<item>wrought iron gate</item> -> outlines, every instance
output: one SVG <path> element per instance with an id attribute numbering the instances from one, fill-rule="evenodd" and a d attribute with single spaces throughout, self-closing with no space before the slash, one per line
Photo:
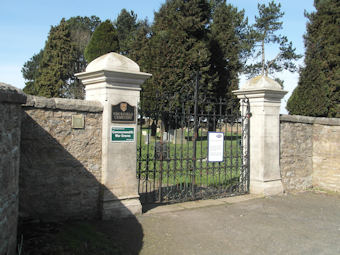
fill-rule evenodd
<path id="1" fill-rule="evenodd" d="M 143 109 L 143 101 L 148 98 L 144 95 L 141 100 L 139 111 L 139 124 L 137 156 L 137 173 L 139 194 L 142 203 L 167 202 L 181 201 L 228 196 L 247 193 L 249 188 L 248 146 L 249 142 L 248 137 L 249 108 L 247 100 L 242 101 L 244 112 L 240 113 L 238 109 L 233 109 L 231 104 L 221 99 L 217 100 L 200 100 L 197 94 L 198 82 L 196 82 L 194 97 L 190 100 L 185 97 L 180 106 L 172 107 L 163 107 L 159 105 L 157 110 Z M 219 135 L 223 135 L 222 142 L 223 146 L 221 160 L 214 162 L 209 157 L 209 149 L 212 145 L 208 138 L 209 132 L 218 132 Z"/>

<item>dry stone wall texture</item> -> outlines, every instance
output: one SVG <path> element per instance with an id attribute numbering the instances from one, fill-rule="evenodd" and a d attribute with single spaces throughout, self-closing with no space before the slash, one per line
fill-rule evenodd
<path id="1" fill-rule="evenodd" d="M 340 126 L 334 126 L 315 124 L 313 128 L 313 186 L 329 190 L 340 192 Z"/>
<path id="2" fill-rule="evenodd" d="M 100 207 L 101 173 L 101 148 L 102 106 L 98 103 L 79 100 L 51 99 L 30 97 L 24 108 L 22 123 L 21 150 L 20 181 L 20 215 L 25 218 L 36 218 L 47 221 L 87 218 L 96 218 L 99 214 Z M 85 128 L 77 129 L 72 128 L 72 115 L 82 115 L 85 120 Z"/>
<path id="3" fill-rule="evenodd" d="M 312 125 L 303 123 L 297 123 L 283 122 L 280 126 L 280 167 L 283 186 L 285 191 L 300 190 L 304 190 L 312 187 L 313 155 L 313 129 Z"/>
<path id="4" fill-rule="evenodd" d="M 12 255 L 16 254 L 17 227 L 18 217 L 18 186 L 19 170 L 20 148 L 20 134 L 21 112 L 21 107 L 19 104 L 26 102 L 26 96 L 20 91 L 9 85 L 0 82 L 0 254 Z"/>
<path id="5" fill-rule="evenodd" d="M 317 118 L 301 116 L 282 115 L 280 126 L 280 159 L 281 175 L 284 188 L 287 191 L 299 191 L 314 187 L 332 191 L 340 192 L 340 119 L 324 118 Z"/>

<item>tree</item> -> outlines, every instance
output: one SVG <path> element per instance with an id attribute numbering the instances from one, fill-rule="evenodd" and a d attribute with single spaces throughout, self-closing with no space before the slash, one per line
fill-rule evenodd
<path id="1" fill-rule="evenodd" d="M 297 71 L 297 67 L 294 62 L 294 60 L 298 60 L 301 56 L 295 53 L 295 48 L 293 48 L 292 42 L 289 42 L 287 36 L 278 35 L 277 31 L 281 30 L 283 22 L 279 20 L 284 16 L 284 12 L 281 11 L 281 5 L 271 1 L 268 5 L 262 4 L 258 4 L 258 8 L 259 16 L 255 16 L 255 23 L 253 26 L 254 54 L 255 58 L 261 57 L 261 61 L 248 65 L 246 72 L 251 76 L 259 75 L 259 74 L 268 76 L 269 73 L 279 72 L 283 70 L 288 70 L 291 72 Z M 271 60 L 266 59 L 265 48 L 266 45 L 272 45 L 275 44 L 279 44 L 279 53 Z"/>
<path id="2" fill-rule="evenodd" d="M 137 15 L 132 11 L 128 12 L 126 9 L 122 9 L 119 15 L 114 23 L 117 30 L 118 39 L 119 43 L 119 48 L 120 54 L 124 55 L 128 55 L 130 50 L 132 46 L 131 44 L 134 42 L 137 29 L 138 26 L 137 21 Z"/>
<path id="3" fill-rule="evenodd" d="M 73 68 L 72 64 L 76 61 L 76 51 L 74 46 L 71 41 L 69 25 L 63 18 L 59 25 L 51 28 L 48 39 L 45 46 L 39 69 L 39 75 L 36 80 L 35 87 L 38 96 L 53 97 L 65 97 L 68 93 L 68 86 L 70 82 L 70 78 L 73 74 Z"/>
<path id="4" fill-rule="evenodd" d="M 152 36 L 151 27 L 147 20 L 137 22 L 139 23 L 135 34 L 135 38 L 130 45 L 131 47 L 129 51 L 128 57 L 136 62 L 140 67 L 141 71 L 153 73 L 155 61 L 152 56 L 152 51 L 154 50 L 151 44 L 151 38 Z M 153 82 L 153 78 L 148 78 L 142 85 L 142 92 L 145 96 L 143 102 L 144 103 L 143 107 L 144 109 L 155 110 L 157 106 L 154 103 L 156 95 L 157 88 L 157 84 Z"/>
<path id="5" fill-rule="evenodd" d="M 340 117 L 340 35 L 339 31 L 340 23 L 340 2 L 336 0 L 315 0 L 314 4 L 316 11 L 309 14 L 305 12 L 305 15 L 309 20 L 307 24 L 307 32 L 304 36 L 304 41 L 306 50 L 305 55 L 305 67 L 301 69 L 298 85 L 293 92 L 287 103 L 287 109 L 290 114 L 294 114 L 321 117 Z"/>
<path id="6" fill-rule="evenodd" d="M 76 17 L 72 17 L 64 22 L 62 26 L 66 23 L 68 32 L 67 34 L 68 40 L 70 39 L 74 51 L 75 57 L 71 59 L 73 62 L 69 64 L 70 68 L 70 76 L 65 79 L 65 87 L 61 96 L 72 98 L 84 98 L 84 87 L 74 75 L 76 73 L 84 71 L 86 66 L 86 62 L 84 56 L 84 50 L 93 32 L 100 22 L 99 18 L 95 16 L 87 17 L 82 17 L 78 16 Z M 41 91 L 36 82 L 38 78 L 41 74 L 46 75 L 45 71 L 42 72 L 43 67 L 41 65 L 42 58 L 46 47 L 25 63 L 22 69 L 23 76 L 26 81 L 24 91 L 29 94 L 36 95 L 41 95 Z M 51 28 L 50 35 L 53 30 L 58 30 L 58 25 Z"/>
<path id="7" fill-rule="evenodd" d="M 43 54 L 43 50 L 39 50 L 41 51 L 39 53 L 34 55 L 26 62 L 21 70 L 24 79 L 26 80 L 24 89 L 23 90 L 25 93 L 35 95 L 37 94 L 37 90 L 35 86 L 35 81 L 39 75 L 39 70 Z"/>
<path id="8" fill-rule="evenodd" d="M 134 40 L 131 42 L 130 47 L 128 54 L 128 57 L 132 59 L 139 64 L 141 70 L 147 72 L 151 70 L 153 64 L 153 60 L 150 56 L 151 48 L 150 42 L 151 34 L 151 27 L 146 18 L 145 20 L 141 21 L 138 22 L 137 28 L 135 34 Z M 146 80 L 149 81 L 150 79 Z"/>
<path id="9" fill-rule="evenodd" d="M 208 40 L 208 29 L 210 17 L 210 7 L 207 1 L 201 0 L 182 1 L 178 0 L 172 0 L 165 3 L 155 15 L 154 23 L 152 27 L 152 36 L 150 40 L 151 56 L 153 60 L 153 64 L 151 72 L 153 74 L 152 81 L 157 87 L 158 94 L 164 96 L 164 100 L 163 105 L 169 105 L 170 100 L 174 106 L 179 104 L 179 97 L 184 95 L 188 96 L 193 94 L 193 86 L 191 85 L 192 75 L 199 70 L 202 76 L 201 83 L 205 85 L 200 88 L 208 94 L 212 91 L 212 80 L 217 77 L 209 73 L 210 63 L 210 55 Z"/>
<path id="10" fill-rule="evenodd" d="M 153 77 L 143 85 L 143 93 L 154 98 L 153 103 L 149 99 L 148 108 L 159 108 L 160 105 L 173 109 L 179 106 L 179 102 L 183 101 L 183 97 L 192 98 L 194 87 L 193 82 L 196 71 L 200 71 L 200 89 L 199 93 L 200 105 L 204 105 L 202 97 L 215 98 L 223 97 L 230 102 L 230 107 L 237 107 L 237 101 L 230 91 L 238 88 L 238 75 L 242 68 L 242 59 L 249 52 L 250 44 L 246 41 L 248 32 L 247 19 L 244 18 L 244 14 L 222 0 L 192 0 L 186 1 L 172 0 L 166 2 L 155 15 L 155 19 L 150 31 L 136 41 L 143 42 L 147 45 L 139 47 L 143 53 L 133 57 L 138 63 L 142 63 L 141 68 L 149 67 L 143 71 L 152 73 Z M 161 102 L 160 98 L 165 98 Z"/>
<path id="11" fill-rule="evenodd" d="M 198 71 L 201 73 L 201 83 L 200 90 L 205 91 L 207 95 L 211 94 L 212 88 L 212 81 L 215 77 L 209 73 L 210 69 L 210 56 L 208 38 L 208 31 L 210 16 L 210 7 L 208 2 L 204 0 L 193 0 L 187 1 L 175 0 L 171 0 L 162 5 L 159 11 L 155 13 L 154 22 L 149 33 L 144 33 L 147 47 L 140 47 L 145 49 L 143 55 L 137 54 L 137 56 L 142 58 L 147 57 L 142 62 L 149 66 L 150 70 L 144 70 L 153 74 L 152 78 L 142 87 L 142 104 L 150 109 L 169 111 L 179 110 L 183 101 L 189 106 L 193 100 L 193 96 L 194 87 L 192 83 L 194 74 Z M 175 121 L 166 114 L 162 114 L 161 118 L 166 130 L 175 127 Z"/>
<path id="12" fill-rule="evenodd" d="M 78 59 L 74 67 L 74 72 L 76 73 L 83 72 L 85 69 L 87 64 L 84 56 L 84 52 L 86 47 L 89 42 L 92 35 L 95 30 L 101 23 L 100 19 L 96 16 L 86 17 L 76 16 L 78 17 L 72 17 L 66 22 L 69 24 L 69 28 L 71 33 L 71 40 L 77 52 Z"/>
<path id="13" fill-rule="evenodd" d="M 82 17 L 79 16 L 75 17 L 71 17 L 67 22 L 69 25 L 71 34 L 71 40 L 75 48 L 77 57 L 76 56 L 76 61 L 73 65 L 73 74 L 70 78 L 71 82 L 69 84 L 69 89 L 68 87 L 69 95 L 66 97 L 83 99 L 85 93 L 83 84 L 74 76 L 75 73 L 79 73 L 85 71 L 87 64 L 84 54 L 85 49 L 90 40 L 91 37 L 96 28 L 98 27 L 101 22 L 99 18 L 95 16 L 87 17 Z"/>
<path id="14" fill-rule="evenodd" d="M 92 36 L 87 46 L 86 46 L 84 54 L 86 59 L 88 63 L 100 56 L 110 52 L 118 52 L 119 50 L 119 46 L 117 30 L 115 29 L 110 20 L 106 20 L 106 21 L 102 23 L 97 27 Z"/>
<path id="15" fill-rule="evenodd" d="M 186 1 L 170 0 L 161 6 L 160 10 L 156 12 L 154 22 L 150 29 L 146 26 L 141 29 L 137 28 L 137 39 L 134 43 L 129 56 L 140 64 L 142 70 L 153 74 L 152 78 L 142 85 L 142 103 L 144 108 L 157 110 L 161 109 L 173 111 L 180 110 L 184 101 L 188 107 L 193 106 L 194 84 L 196 73 L 200 72 L 199 85 L 199 108 L 206 110 L 212 106 L 208 101 L 222 97 L 230 103 L 229 108 L 238 109 L 238 101 L 231 91 L 238 88 L 238 75 L 242 67 L 241 57 L 245 56 L 250 46 L 246 43 L 247 21 L 244 17 L 244 12 L 240 12 L 222 0 L 190 0 Z M 167 117 L 162 115 L 163 123 L 173 125 Z"/>
<path id="16" fill-rule="evenodd" d="M 217 2 L 213 2 L 213 12 L 211 24 L 210 45 L 210 50 L 212 54 L 211 61 L 211 68 L 213 72 L 217 72 L 219 78 L 214 89 L 216 97 L 224 96 L 229 102 L 229 107 L 236 107 L 238 101 L 235 95 L 233 95 L 232 90 L 238 89 L 238 76 L 241 71 L 250 52 L 251 47 L 251 43 L 249 39 L 249 32 L 248 21 L 244 16 L 244 11 L 239 11 L 230 4 L 226 4 L 226 1 L 219 1 Z"/>

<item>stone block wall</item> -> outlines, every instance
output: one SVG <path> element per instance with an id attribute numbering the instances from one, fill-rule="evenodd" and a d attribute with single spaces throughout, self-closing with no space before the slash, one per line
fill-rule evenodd
<path id="1" fill-rule="evenodd" d="M 313 186 L 328 190 L 340 192 L 340 119 L 337 119 L 337 125 L 314 124 L 313 129 Z"/>
<path id="2" fill-rule="evenodd" d="M 16 254 L 17 225 L 18 219 L 18 186 L 19 170 L 20 148 L 21 105 L 21 104 L 26 102 L 26 97 L 22 92 L 11 86 L 0 82 L 0 254 L 12 255 Z"/>
<path id="3" fill-rule="evenodd" d="M 282 181 L 285 191 L 299 191 L 314 187 L 332 191 L 340 192 L 340 119 L 334 118 L 318 118 L 301 116 L 287 115 L 280 116 L 280 164 Z"/>
<path id="4" fill-rule="evenodd" d="M 101 189 L 101 156 L 102 144 L 101 140 L 102 116 L 103 106 L 98 102 L 55 98 L 51 99 L 29 96 L 26 103 L 23 107 L 24 111 L 22 119 L 21 147 L 20 182 L 20 215 L 24 218 L 35 218 L 44 221 L 54 221 L 85 218 L 94 218 L 99 217 Z M 84 117 L 85 123 L 84 128 L 77 129 L 72 127 L 72 115 L 80 115 Z"/>
<path id="5" fill-rule="evenodd" d="M 285 122 L 281 121 L 280 128 L 280 165 L 282 181 L 284 189 L 288 191 L 293 190 L 304 190 L 312 187 L 313 153 L 313 126 L 310 124 L 296 122 Z"/>

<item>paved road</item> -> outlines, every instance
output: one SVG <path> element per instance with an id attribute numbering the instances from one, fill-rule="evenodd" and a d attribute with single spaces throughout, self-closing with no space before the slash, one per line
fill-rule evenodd
<path id="1" fill-rule="evenodd" d="M 258 198 L 242 201 L 250 197 L 206 201 L 182 204 L 156 208 L 137 218 L 142 230 L 142 241 L 137 253 L 145 255 L 182 254 L 188 255 L 193 254 L 254 254 L 340 254 L 340 195 L 333 195 L 307 192 L 294 195 L 286 195 L 267 198 Z"/>

